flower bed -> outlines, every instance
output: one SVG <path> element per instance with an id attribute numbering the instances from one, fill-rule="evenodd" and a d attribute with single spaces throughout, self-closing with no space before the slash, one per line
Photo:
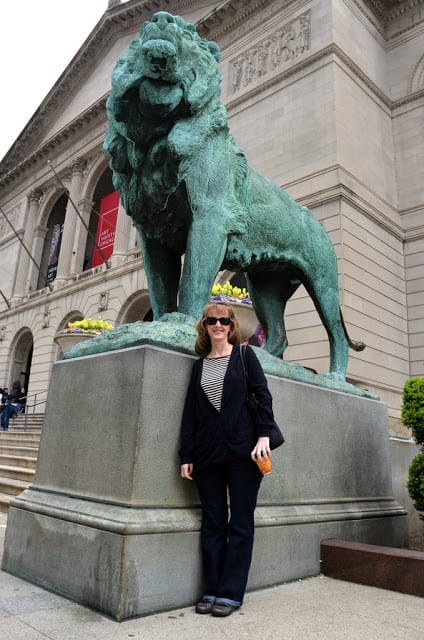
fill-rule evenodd
<path id="1" fill-rule="evenodd" d="M 88 319 L 84 319 L 72 322 L 68 322 L 67 326 L 63 329 L 58 332 L 60 334 L 78 334 L 90 332 L 88 333 L 93 334 L 100 334 L 113 329 L 113 325 L 99 318 L 95 320 L 90 318 L 86 318 Z"/>
<path id="2" fill-rule="evenodd" d="M 211 300 L 218 301 L 222 301 L 230 303 L 230 304 L 235 302 L 245 304 L 251 306 L 253 305 L 248 292 L 245 288 L 233 287 L 228 281 L 222 285 L 218 284 L 213 285 L 211 291 Z"/>

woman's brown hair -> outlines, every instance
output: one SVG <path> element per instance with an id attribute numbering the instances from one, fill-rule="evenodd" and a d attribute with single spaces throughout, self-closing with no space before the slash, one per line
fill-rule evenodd
<path id="1" fill-rule="evenodd" d="M 234 312 L 233 308 L 230 304 L 219 301 L 211 302 L 204 307 L 202 317 L 196 322 L 196 328 L 198 335 L 195 345 L 195 349 L 196 353 L 202 356 L 206 356 L 211 350 L 211 343 L 210 338 L 206 330 L 206 316 L 212 315 L 212 310 L 217 310 L 217 314 L 222 313 L 224 309 L 231 320 L 230 328 L 228 336 L 228 342 L 233 345 L 238 345 L 241 341 L 241 337 L 239 323 L 238 319 Z"/>

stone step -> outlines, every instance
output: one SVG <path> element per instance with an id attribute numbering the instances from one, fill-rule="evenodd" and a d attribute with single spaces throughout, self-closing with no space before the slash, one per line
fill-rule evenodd
<path id="1" fill-rule="evenodd" d="M 0 469 L 4 466 L 11 467 L 15 467 L 26 468 L 30 469 L 35 470 L 37 462 L 37 456 L 5 454 L 0 447 Z"/>
<path id="2" fill-rule="evenodd" d="M 9 423 L 9 431 L 23 432 L 30 431 L 28 432 L 37 431 L 42 432 L 43 422 L 37 423 L 39 422 L 29 422 L 25 423 L 23 422 L 19 422 L 16 420 L 11 420 Z"/>
<path id="3" fill-rule="evenodd" d="M 16 426 L 12 424 L 11 425 L 9 421 L 9 429 L 6 431 L 0 430 L 0 433 L 6 434 L 11 433 L 19 433 L 19 435 L 23 435 L 26 433 L 30 434 L 30 435 L 35 433 L 36 434 L 41 435 L 42 429 L 41 427 L 33 427 L 30 429 L 26 429 L 22 426 L 18 425 Z"/>
<path id="4" fill-rule="evenodd" d="M 41 435 L 41 433 L 15 433 L 8 431 L 0 431 L 0 445 L 11 446 L 39 446 Z"/>
<path id="5" fill-rule="evenodd" d="M 31 469 L 20 466 L 16 466 L 6 465 L 0 464 L 0 482 L 5 479 L 12 479 L 27 482 L 32 482 L 35 474 L 35 469 Z"/>
<path id="6" fill-rule="evenodd" d="M 33 421 L 39 423 L 44 421 L 44 414 L 23 413 L 19 413 L 14 420 L 17 422 Z"/>
<path id="7" fill-rule="evenodd" d="M 15 418 L 11 419 L 9 423 L 9 431 L 35 431 L 42 430 L 43 425 L 44 421 L 44 414 L 20 414 Z"/>
<path id="8" fill-rule="evenodd" d="M 10 478 L 0 476 L 0 494 L 4 493 L 8 495 L 14 496 L 19 494 L 30 486 L 31 482 Z"/>
<path id="9" fill-rule="evenodd" d="M 39 446 L 34 444 L 33 446 L 16 446 L 7 444 L 7 445 L 0 443 L 0 455 L 11 456 L 35 457 L 36 459 L 38 456 Z"/>
<path id="10" fill-rule="evenodd" d="M 381 588 L 417 596 L 424 597 L 424 552 L 403 549 L 397 548 L 338 540 L 326 540 L 321 543 L 321 572 L 328 577 Z"/>
<path id="11" fill-rule="evenodd" d="M 8 432 L 0 431 L 0 511 L 4 513 L 8 511 L 11 498 L 30 486 L 33 481 L 36 468 L 41 435 L 41 427 L 24 430 L 21 415 L 17 420 L 22 424 L 10 423 Z M 39 421 L 40 425 L 45 416 L 42 416 L 42 420 Z"/>

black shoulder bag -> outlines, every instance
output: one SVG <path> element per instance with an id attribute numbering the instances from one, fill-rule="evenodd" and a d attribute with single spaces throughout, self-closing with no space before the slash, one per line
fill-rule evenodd
<path id="1" fill-rule="evenodd" d="M 246 383 L 249 407 L 253 415 L 256 416 L 257 414 L 258 402 L 256 398 L 254 393 L 249 392 L 248 377 L 248 373 L 246 365 L 245 356 L 245 351 L 246 345 L 242 344 L 244 345 L 240 345 L 240 354 Z M 270 442 L 270 448 L 271 450 L 275 449 L 283 444 L 285 440 L 283 435 L 278 425 L 274 421 L 269 434 Z"/>

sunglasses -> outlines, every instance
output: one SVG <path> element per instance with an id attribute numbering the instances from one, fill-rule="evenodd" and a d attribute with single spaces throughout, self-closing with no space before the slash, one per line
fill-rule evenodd
<path id="1" fill-rule="evenodd" d="M 205 320 L 206 324 L 207 325 L 211 326 L 215 325 L 219 321 L 222 326 L 226 326 L 230 325 L 232 319 L 228 316 L 219 317 L 210 316 L 206 316 Z"/>

